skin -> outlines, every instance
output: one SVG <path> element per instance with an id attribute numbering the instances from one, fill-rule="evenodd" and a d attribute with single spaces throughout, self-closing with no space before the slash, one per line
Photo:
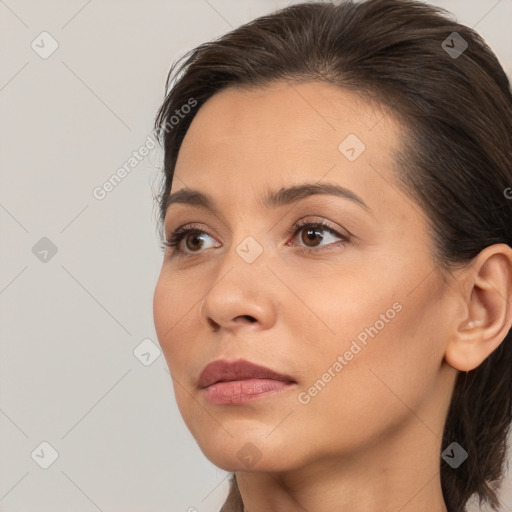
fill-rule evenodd
<path id="1" fill-rule="evenodd" d="M 444 275 L 434 267 L 425 215 L 413 200 L 398 188 L 393 169 L 392 152 L 398 150 L 404 135 L 398 122 L 384 109 L 348 91 L 321 82 L 275 83 L 268 87 L 249 90 L 230 88 L 213 95 L 199 110 L 186 135 L 180 151 L 171 193 L 189 186 L 213 197 L 219 214 L 191 205 L 175 204 L 166 212 L 165 234 L 192 222 L 207 230 L 202 243 L 190 235 L 179 243 L 185 257 L 179 259 L 167 248 L 154 295 L 154 325 L 173 380 L 176 400 L 184 421 L 207 458 L 223 470 L 236 472 L 246 511 L 385 512 L 419 512 L 446 511 L 439 478 L 442 432 L 457 373 L 475 368 L 501 343 L 511 326 L 512 249 L 502 243 L 486 248 L 469 265 Z M 196 382 L 202 370 L 211 360 L 243 358 L 293 377 L 298 384 L 284 392 L 241 405 L 214 405 L 206 401 Z M 262 206 L 258 200 L 265 192 L 307 182 L 331 182 L 348 188 L 363 198 L 371 213 L 351 200 L 327 195 L 312 196 L 294 204 L 273 209 Z M 298 400 L 350 347 L 357 335 L 377 322 L 397 301 L 402 307 L 354 357 L 305 405 Z M 294 235 L 287 232 L 302 217 L 314 222 L 324 219 L 340 234 L 352 234 L 343 246 L 338 236 L 325 229 L 308 241 L 308 227 Z M 367 146 L 357 159 L 350 162 L 337 147 L 352 132 Z M 251 264 L 244 260 L 235 250 L 250 235 L 264 250 Z M 250 468 L 237 454 L 243 448 L 262 457 Z M 301 246 L 313 248 L 310 254 L 300 252 Z"/>

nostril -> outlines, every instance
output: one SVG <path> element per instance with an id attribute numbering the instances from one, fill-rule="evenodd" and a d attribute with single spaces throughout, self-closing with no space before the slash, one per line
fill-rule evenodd
<path id="1" fill-rule="evenodd" d="M 238 317 L 235 319 L 242 318 L 247 319 L 248 321 L 252 323 L 256 322 L 256 319 L 253 317 L 249 315 L 242 315 Z"/>
<path id="2" fill-rule="evenodd" d="M 249 315 L 241 315 L 234 318 L 234 321 L 238 322 L 239 321 L 243 320 L 247 321 L 251 323 L 255 323 L 257 320 L 253 317 Z M 212 318 L 208 317 L 208 322 L 214 332 L 218 331 L 220 328 L 221 324 L 215 322 Z"/>
<path id="3" fill-rule="evenodd" d="M 216 323 L 213 319 L 209 318 L 208 317 L 208 321 L 209 323 L 212 327 L 214 331 L 216 331 L 220 328 L 220 324 Z"/>

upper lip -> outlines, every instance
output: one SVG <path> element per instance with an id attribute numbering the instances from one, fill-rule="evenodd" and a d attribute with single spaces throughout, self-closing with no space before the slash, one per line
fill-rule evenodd
<path id="1" fill-rule="evenodd" d="M 198 382 L 199 386 L 205 388 L 219 381 L 232 381 L 258 378 L 263 379 L 270 379 L 282 381 L 295 382 L 293 378 L 287 375 L 278 373 L 270 369 L 242 359 L 234 361 L 217 360 L 207 365 L 200 374 Z"/>

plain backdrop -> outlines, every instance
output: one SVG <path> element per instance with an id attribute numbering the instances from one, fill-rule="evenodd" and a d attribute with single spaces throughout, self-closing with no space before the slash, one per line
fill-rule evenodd
<path id="1" fill-rule="evenodd" d="M 165 80 L 171 63 L 186 51 L 260 15 L 296 2 L 263 0 L 153 0 L 149 1 L 107 0 L 0 0 L 0 225 L 1 241 L 0 280 L 0 510 L 4 512 L 43 512 L 218 511 L 226 496 L 228 474 L 207 461 L 184 425 L 174 400 L 171 377 L 158 347 L 152 316 L 152 296 L 162 257 L 157 231 L 154 197 L 160 183 L 161 151 L 156 147 L 100 200 L 93 193 L 145 143 L 163 95 Z M 495 51 L 509 75 L 512 71 L 512 0 L 440 0 L 432 2 L 453 12 L 460 22 L 477 29 Z M 512 510 L 511 483 L 502 494 L 503 510 Z"/>

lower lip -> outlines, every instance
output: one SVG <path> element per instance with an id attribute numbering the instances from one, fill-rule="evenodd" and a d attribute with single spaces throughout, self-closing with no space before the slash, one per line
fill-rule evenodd
<path id="1" fill-rule="evenodd" d="M 206 400 L 214 404 L 221 405 L 230 405 L 241 404 L 280 393 L 292 387 L 294 383 L 280 381 L 269 379 L 247 379 L 237 381 L 221 382 L 215 383 L 204 389 L 204 396 Z"/>

